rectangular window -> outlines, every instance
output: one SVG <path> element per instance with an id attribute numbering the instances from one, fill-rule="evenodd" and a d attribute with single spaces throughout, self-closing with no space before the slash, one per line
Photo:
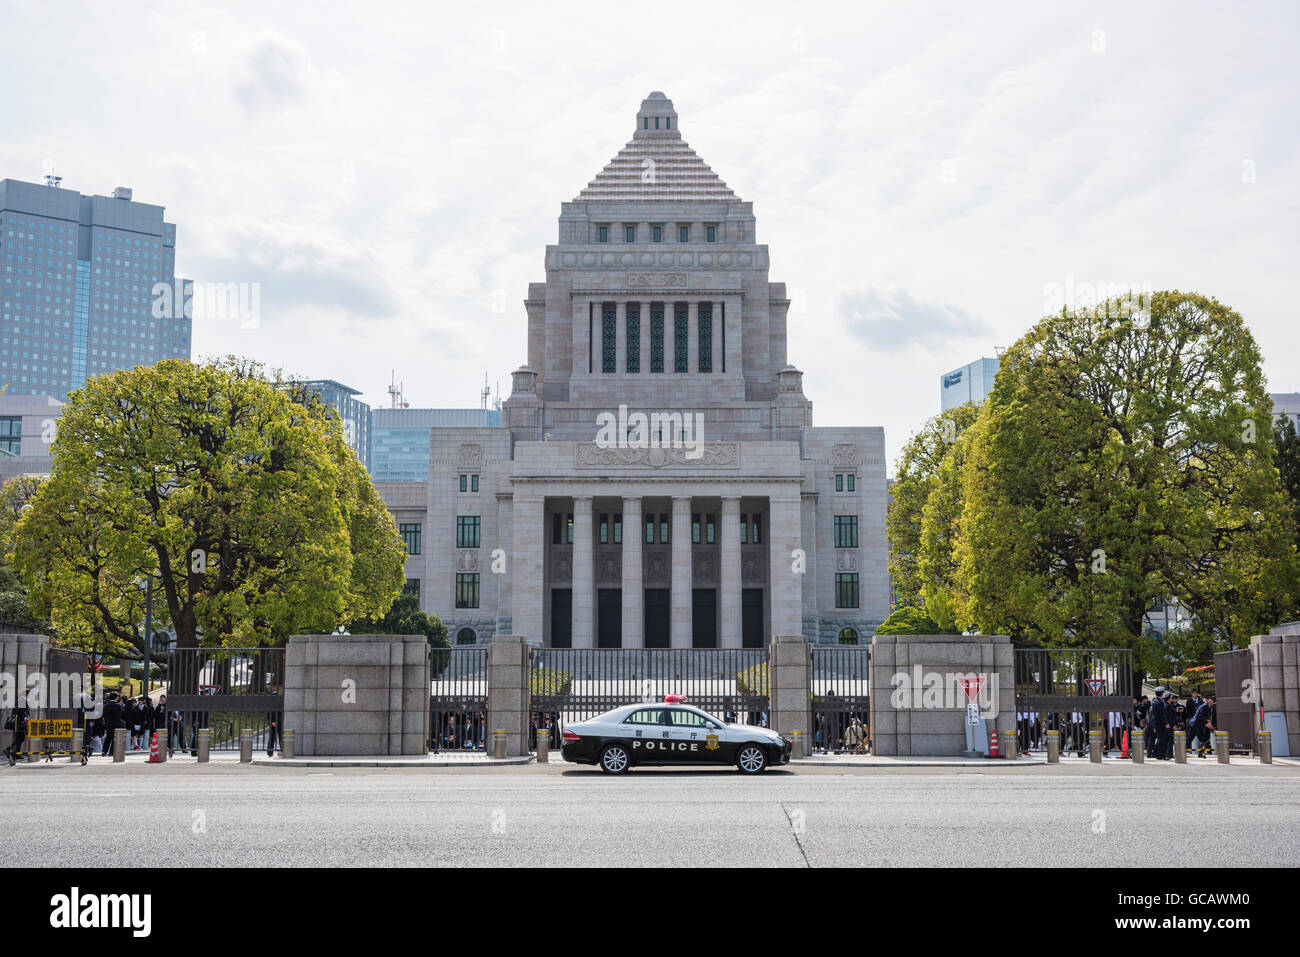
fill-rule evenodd
<path id="1" fill-rule="evenodd" d="M 835 577 L 835 608 L 855 608 L 859 607 L 858 582 L 858 573 L 837 573 Z"/>
<path id="2" fill-rule="evenodd" d="M 755 513 L 752 518 L 752 544 L 761 544 L 761 515 Z"/>
<path id="3" fill-rule="evenodd" d="M 567 517 L 566 544 L 573 544 L 574 534 L 574 523 L 573 516 L 570 512 Z"/>
<path id="4" fill-rule="evenodd" d="M 471 474 L 471 492 L 479 492 L 479 474 Z"/>
<path id="5" fill-rule="evenodd" d="M 674 311 L 674 367 L 676 373 L 685 373 L 689 371 L 688 366 L 688 313 L 686 305 L 677 305 Z"/>
<path id="6" fill-rule="evenodd" d="M 662 242 L 662 227 L 658 226 L 654 226 L 652 229 L 652 240 L 654 243 L 658 243 Z"/>
<path id="7" fill-rule="evenodd" d="M 660 514 L 660 544 L 669 544 L 669 527 L 670 529 L 669 517 L 667 514 Z"/>
<path id="8" fill-rule="evenodd" d="M 851 492 L 855 491 L 855 475 L 850 472 L 847 476 L 847 490 Z"/>
<path id="9" fill-rule="evenodd" d="M 407 578 L 401 592 L 405 595 L 410 595 L 418 598 L 420 593 L 420 579 L 415 579 Z"/>
<path id="10" fill-rule="evenodd" d="M 715 544 L 715 513 L 707 513 L 705 525 L 705 540 L 707 544 Z"/>
<path id="11" fill-rule="evenodd" d="M 698 307 L 698 371 L 702 373 L 708 373 L 712 371 L 712 323 L 711 306 L 702 304 Z"/>
<path id="12" fill-rule="evenodd" d="M 468 474 L 461 474 L 459 477 L 459 492 L 466 492 L 467 488 Z"/>
<path id="13" fill-rule="evenodd" d="M 399 532 L 403 540 L 408 555 L 419 555 L 421 546 L 421 523 L 412 523 L 410 524 L 399 524 Z"/>
<path id="14" fill-rule="evenodd" d="M 616 309 L 611 303 L 604 307 L 602 318 L 602 373 L 616 373 L 616 346 L 617 340 L 616 317 Z"/>
<path id="15" fill-rule="evenodd" d="M 711 243 L 716 242 L 716 226 L 708 226 L 706 229 L 706 242 Z"/>
<path id="16" fill-rule="evenodd" d="M 602 513 L 599 518 L 599 544 L 608 544 L 609 540 L 609 527 L 608 516 Z"/>
<path id="17" fill-rule="evenodd" d="M 621 513 L 615 513 L 613 517 L 613 544 L 622 544 L 623 538 L 622 534 L 623 530 L 623 518 Z"/>
<path id="18" fill-rule="evenodd" d="M 639 304 L 629 304 L 626 308 L 627 313 L 626 324 L 626 371 L 630 373 L 639 373 L 640 359 L 640 309 Z"/>
<path id="19" fill-rule="evenodd" d="M 740 540 L 741 544 L 748 544 L 748 513 L 742 513 L 740 517 Z"/>
<path id="20" fill-rule="evenodd" d="M 628 243 L 635 243 L 636 239 L 636 226 L 625 226 L 625 241 Z"/>
<path id="21" fill-rule="evenodd" d="M 836 548 L 858 548 L 857 515 L 842 516 L 837 514 L 834 518 L 834 542 Z"/>
<path id="22" fill-rule="evenodd" d="M 480 516 L 457 516 L 457 548 L 480 548 Z"/>
<path id="23" fill-rule="evenodd" d="M 479 608 L 479 573 L 456 573 L 456 589 L 455 608 Z"/>
<path id="24" fill-rule="evenodd" d="M 664 343 L 664 315 L 663 306 L 657 308 L 651 307 L 650 322 L 650 337 L 651 373 L 663 373 L 665 356 Z"/>
<path id="25" fill-rule="evenodd" d="M 699 512 L 692 515 L 692 522 L 691 539 L 693 544 L 701 544 L 701 525 Z"/>
<path id="26" fill-rule="evenodd" d="M 840 492 L 844 491 L 844 475 L 841 473 L 835 473 L 835 491 Z"/>
<path id="27" fill-rule="evenodd" d="M 679 226 L 679 243 L 685 243 L 689 242 L 689 226 Z"/>
<path id="28" fill-rule="evenodd" d="M 598 232 L 598 243 L 608 243 L 608 227 L 600 226 Z"/>
<path id="29" fill-rule="evenodd" d="M 553 513 L 552 518 L 552 544 L 557 545 L 561 544 L 562 526 L 562 517 L 560 513 Z"/>
<path id="30" fill-rule="evenodd" d="M 21 443 L 22 421 L 21 415 L 0 417 L 0 453 L 16 456 L 21 455 Z"/>
<path id="31" fill-rule="evenodd" d="M 645 531 L 644 529 L 645 544 L 655 544 L 655 519 L 653 514 L 646 515 L 645 522 Z"/>

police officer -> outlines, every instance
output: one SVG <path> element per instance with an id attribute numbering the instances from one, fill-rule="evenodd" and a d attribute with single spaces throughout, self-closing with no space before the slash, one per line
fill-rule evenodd
<path id="1" fill-rule="evenodd" d="M 117 729 L 125 726 L 125 721 L 122 704 L 116 692 L 109 692 L 103 710 L 104 738 L 102 750 L 102 756 L 108 756 L 111 751 L 113 742 Z"/>
<path id="2" fill-rule="evenodd" d="M 1194 743 L 1199 741 L 1198 756 L 1204 759 L 1207 745 L 1212 733 L 1211 706 L 1214 696 L 1210 694 L 1206 700 L 1202 700 L 1192 717 L 1188 734 L 1188 745 L 1190 749 Z"/>
<path id="3" fill-rule="evenodd" d="M 15 763 L 27 736 L 29 715 L 29 709 L 23 706 L 13 709 L 5 724 L 5 729 L 13 732 L 13 738 L 11 743 L 6 749 L 6 756 L 10 765 Z"/>

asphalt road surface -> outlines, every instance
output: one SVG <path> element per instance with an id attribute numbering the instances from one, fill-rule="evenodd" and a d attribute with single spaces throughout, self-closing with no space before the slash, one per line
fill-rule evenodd
<path id="1" fill-rule="evenodd" d="M 0 866 L 91 866 L 137 861 L 167 866 L 294 866 L 769 865 L 784 866 L 1149 865 L 1155 854 L 1167 866 L 1300 866 L 1300 769 L 1281 767 L 1047 767 L 988 770 L 798 768 L 773 770 L 752 779 L 729 769 L 637 769 L 619 778 L 568 765 L 458 769 L 290 769 L 169 763 L 160 767 L 119 765 L 0 767 Z"/>

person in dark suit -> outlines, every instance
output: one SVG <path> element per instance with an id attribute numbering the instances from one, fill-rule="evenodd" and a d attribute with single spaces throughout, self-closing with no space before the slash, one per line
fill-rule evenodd
<path id="1" fill-rule="evenodd" d="M 273 757 L 274 751 L 279 739 L 279 731 L 280 713 L 275 711 L 269 711 L 267 714 L 268 728 L 267 733 L 267 757 Z"/>
<path id="2" fill-rule="evenodd" d="M 6 749 L 6 757 L 11 765 L 16 762 L 18 755 L 21 751 L 28 732 L 29 709 L 25 707 L 15 707 L 5 723 L 6 730 L 10 730 L 13 735 L 12 742 Z"/>
<path id="3" fill-rule="evenodd" d="M 119 728 L 125 727 L 125 717 L 122 704 L 115 692 L 109 692 L 103 710 L 104 736 L 102 756 L 108 756 L 111 752 L 114 738 Z"/>

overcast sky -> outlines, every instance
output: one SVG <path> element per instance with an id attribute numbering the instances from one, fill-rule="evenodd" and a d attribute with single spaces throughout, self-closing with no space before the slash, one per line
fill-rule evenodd
<path id="1" fill-rule="evenodd" d="M 1202 291 L 1238 309 L 1261 344 L 1272 391 L 1300 391 L 1299 332 L 1293 289 L 1300 253 L 1298 3 L 854 4 L 555 4 L 220 3 L 59 4 L 0 0 L 0 176 L 38 181 L 52 160 L 67 187 L 94 194 L 130 185 L 137 200 L 163 205 L 178 229 L 178 275 L 205 281 L 261 283 L 262 323 L 196 322 L 194 356 L 239 353 L 308 377 L 338 378 L 381 407 L 394 370 L 412 406 L 477 406 L 484 375 L 508 394 L 511 370 L 524 363 L 526 283 L 544 280 L 543 247 L 557 240 L 557 214 L 630 138 L 638 103 L 653 89 L 673 99 L 684 138 L 754 210 L 775 280 L 791 291 L 789 360 L 803 370 L 817 425 L 884 425 L 891 465 L 907 435 L 939 408 L 939 374 L 1011 343 L 1064 293 L 1085 298 L 1094 284 Z"/>

